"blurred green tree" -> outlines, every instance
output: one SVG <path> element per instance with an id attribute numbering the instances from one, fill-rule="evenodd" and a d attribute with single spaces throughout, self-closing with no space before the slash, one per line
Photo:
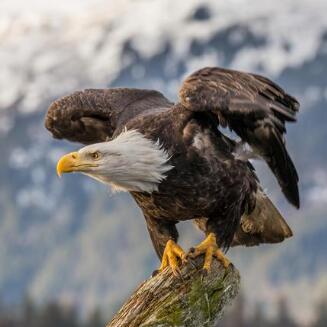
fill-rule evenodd
<path id="1" fill-rule="evenodd" d="M 36 327 L 78 327 L 79 323 L 78 316 L 76 310 L 72 307 L 64 307 L 59 305 L 58 303 L 53 302 L 46 305 L 43 309 L 37 321 Z"/>
<path id="2" fill-rule="evenodd" d="M 297 325 L 294 320 L 291 316 L 289 310 L 287 299 L 285 297 L 281 297 L 279 301 L 278 302 L 278 311 L 276 320 L 273 322 L 273 326 L 276 327 L 296 327 Z"/>
<path id="3" fill-rule="evenodd" d="M 85 324 L 85 327 L 102 327 L 105 325 L 104 320 L 102 316 L 101 312 L 99 309 L 95 309 L 91 314 L 89 318 L 87 320 Z"/>
<path id="4" fill-rule="evenodd" d="M 327 299 L 324 299 L 320 301 L 320 302 L 317 306 L 316 312 L 317 320 L 314 322 L 312 327 L 326 327 L 327 325 Z"/>

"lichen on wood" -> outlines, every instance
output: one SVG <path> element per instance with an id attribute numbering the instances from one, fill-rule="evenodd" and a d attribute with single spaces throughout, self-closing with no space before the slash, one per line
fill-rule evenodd
<path id="1" fill-rule="evenodd" d="M 239 289 L 240 277 L 238 272 L 232 264 L 226 269 L 216 260 L 213 261 L 211 272 L 205 277 L 202 272 L 203 258 L 198 258 L 189 262 L 182 268 L 180 277 L 175 277 L 168 267 L 161 273 L 143 282 L 127 301 L 107 326 L 108 327 L 189 327 L 211 327 L 218 319 L 222 317 L 223 311 L 226 305 L 230 304 L 237 294 Z"/>

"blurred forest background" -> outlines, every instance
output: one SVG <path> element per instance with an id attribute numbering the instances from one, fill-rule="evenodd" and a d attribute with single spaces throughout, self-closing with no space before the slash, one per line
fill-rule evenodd
<path id="1" fill-rule="evenodd" d="M 33 302 L 31 298 L 25 298 L 15 310 L 4 307 L 0 307 L 0 327 L 20 327 L 24 326 L 33 327 L 103 327 L 106 323 L 105 316 L 98 308 L 82 319 L 74 306 L 66 306 L 56 302 L 50 302 L 42 306 L 36 306 Z M 271 319 L 267 318 L 260 303 L 257 303 L 255 309 L 250 316 L 245 316 L 245 298 L 241 293 L 237 300 L 225 315 L 222 321 L 217 322 L 216 327 L 301 327 L 302 325 L 293 318 L 288 309 L 288 303 L 285 298 L 281 298 L 278 302 L 278 309 L 276 315 Z M 327 302 L 322 300 L 315 308 L 315 320 L 306 325 L 312 327 L 327 327 Z"/>
<path id="2" fill-rule="evenodd" d="M 107 188 L 83 176 L 71 175 L 59 180 L 55 173 L 55 164 L 60 155 L 79 146 L 52 139 L 43 126 L 44 115 L 51 101 L 75 90 L 84 88 L 125 87 L 152 88 L 159 90 L 172 100 L 176 100 L 180 83 L 188 73 L 205 66 L 219 66 L 255 72 L 273 79 L 299 99 L 301 106 L 297 124 L 288 125 L 287 144 L 300 174 L 301 208 L 298 212 L 287 204 L 268 169 L 260 161 L 254 163 L 263 184 L 294 230 L 294 237 L 281 244 L 254 248 L 235 248 L 228 253 L 242 275 L 242 295 L 219 326 L 306 326 L 319 327 L 326 326 L 327 276 L 327 169 L 327 127 L 327 2 L 323 0 L 230 0 L 226 1 L 124 0 L 59 0 L 53 2 L 38 0 L 0 0 L 0 293 L 0 326 L 95 326 L 102 326 L 121 305 L 124 300 L 158 265 L 141 213 L 127 194 L 111 194 Z M 183 247 L 188 248 L 203 237 L 187 222 L 179 227 Z"/>

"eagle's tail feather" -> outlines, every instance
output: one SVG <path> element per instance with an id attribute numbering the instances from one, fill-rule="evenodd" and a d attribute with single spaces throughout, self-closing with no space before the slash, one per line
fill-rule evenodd
<path id="1" fill-rule="evenodd" d="M 268 196 L 261 191 L 259 191 L 257 196 L 255 209 L 253 211 L 250 215 L 243 215 L 238 229 L 234 236 L 233 246 L 240 245 L 252 246 L 264 243 L 277 243 L 281 242 L 285 239 L 290 237 L 293 235 L 292 231 L 281 214 L 271 201 Z"/>

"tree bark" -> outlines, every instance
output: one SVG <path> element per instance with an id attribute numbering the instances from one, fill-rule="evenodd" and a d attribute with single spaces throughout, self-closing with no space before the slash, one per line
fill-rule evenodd
<path id="1" fill-rule="evenodd" d="M 216 321 L 222 317 L 224 307 L 229 304 L 236 296 L 239 290 L 240 278 L 238 271 L 231 264 L 226 270 L 217 260 L 213 260 L 211 272 L 205 277 L 202 272 L 203 258 L 200 257 L 195 260 L 190 261 L 182 268 L 181 277 L 175 277 L 168 267 L 161 273 L 149 279 L 141 284 L 106 327 L 166 327 L 170 326 L 201 327 L 208 327 L 213 326 Z"/>

